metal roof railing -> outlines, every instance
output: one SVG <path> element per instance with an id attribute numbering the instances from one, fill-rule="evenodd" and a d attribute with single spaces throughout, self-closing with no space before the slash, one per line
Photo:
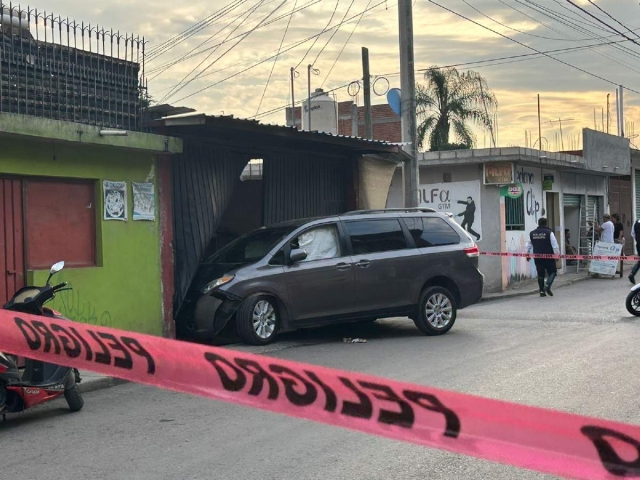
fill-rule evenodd
<path id="1" fill-rule="evenodd" d="M 431 208 L 423 207 L 416 207 L 414 208 L 395 208 L 381 209 L 363 210 L 351 211 L 343 214 L 342 216 L 348 216 L 363 215 L 381 213 L 413 213 L 417 212 L 426 213 L 437 213 L 437 211 Z"/>

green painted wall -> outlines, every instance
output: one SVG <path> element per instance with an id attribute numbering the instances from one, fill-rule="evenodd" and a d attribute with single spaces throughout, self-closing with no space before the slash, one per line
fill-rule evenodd
<path id="1" fill-rule="evenodd" d="M 153 154 L 113 148 L 65 144 L 8 138 L 0 138 L 0 174 L 48 177 L 96 179 L 98 267 L 67 269 L 54 277 L 56 282 L 68 281 L 73 288 L 72 292 L 63 292 L 49 305 L 72 319 L 81 322 L 162 336 L 161 264 L 159 230 L 158 191 L 155 172 L 156 162 Z M 127 181 L 128 221 L 103 221 L 101 182 L 102 180 Z M 132 221 L 132 181 L 138 182 L 151 181 L 156 185 L 156 222 Z M 27 282 L 44 283 L 49 272 L 36 271 L 27 273 Z"/>

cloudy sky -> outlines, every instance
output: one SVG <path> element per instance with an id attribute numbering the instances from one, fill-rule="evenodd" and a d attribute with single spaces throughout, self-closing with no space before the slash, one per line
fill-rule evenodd
<path id="1" fill-rule="evenodd" d="M 113 0 L 106 2 L 67 0 L 35 0 L 30 7 L 51 10 L 57 15 L 146 36 L 151 57 L 146 66 L 153 100 L 192 107 L 201 112 L 249 117 L 274 110 L 290 102 L 289 69 L 297 65 L 300 75 L 296 82 L 296 99 L 306 95 L 306 66 L 311 62 L 320 72 L 312 78 L 312 88 L 332 89 L 361 78 L 361 46 L 369 47 L 372 75 L 385 76 L 375 84 L 379 90 L 386 90 L 386 77 L 391 87 L 399 87 L 398 26 L 397 0 Z M 521 45 L 444 10 L 427 0 L 414 0 L 415 69 L 483 61 L 535 52 L 525 46 L 541 51 L 571 49 L 549 55 L 604 79 L 596 78 L 550 58 L 539 55 L 459 66 L 460 70 L 470 68 L 482 73 L 498 98 L 498 132 L 500 145 L 525 145 L 525 130 L 537 138 L 537 93 L 541 95 L 543 136 L 550 142 L 549 149 L 560 149 L 558 124 L 549 121 L 563 118 L 564 149 L 577 148 L 578 134 L 582 127 L 594 128 L 594 108 L 598 129 L 602 129 L 602 108 L 606 114 L 607 93 L 611 93 L 611 132 L 615 133 L 615 83 L 640 91 L 640 37 L 630 31 L 640 31 L 640 4 L 633 0 L 573 0 L 576 4 L 607 23 L 610 28 L 563 0 L 437 0 L 439 4 L 525 45 Z M 640 135 L 640 94 L 625 91 L 625 117 L 628 122 L 638 121 L 637 131 Z M 152 50 L 197 24 L 205 28 L 162 51 Z M 268 123 L 285 123 L 283 109 L 259 118 Z M 477 129 L 477 146 L 489 146 L 489 136 Z M 334 90 L 339 101 L 351 99 L 347 87 Z M 638 41 L 636 45 L 611 29 L 615 29 Z M 275 62 L 268 59 L 278 52 L 281 42 L 283 52 Z M 385 96 L 373 96 L 374 103 L 386 102 Z M 165 68 L 186 55 L 194 56 Z M 327 26 L 336 27 L 317 37 Z M 265 86 L 273 67 L 273 72 L 265 94 Z M 590 48 L 577 48 L 605 43 L 611 43 Z M 417 72 L 417 81 L 423 81 L 422 74 Z"/>

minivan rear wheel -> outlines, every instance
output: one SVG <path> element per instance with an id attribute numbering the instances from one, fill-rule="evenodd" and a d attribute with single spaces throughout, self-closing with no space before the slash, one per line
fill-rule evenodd
<path id="1" fill-rule="evenodd" d="M 237 312 L 236 321 L 238 333 L 243 342 L 253 345 L 265 345 L 271 343 L 276 337 L 280 324 L 280 318 L 276 303 L 273 298 L 265 295 L 254 295 L 247 298 L 240 306 Z"/>
<path id="2" fill-rule="evenodd" d="M 426 335 L 433 336 L 445 334 L 452 328 L 457 316 L 457 306 L 454 297 L 450 291 L 445 288 L 437 286 L 433 286 L 424 290 L 420 298 L 417 317 L 413 320 L 419 330 Z"/>

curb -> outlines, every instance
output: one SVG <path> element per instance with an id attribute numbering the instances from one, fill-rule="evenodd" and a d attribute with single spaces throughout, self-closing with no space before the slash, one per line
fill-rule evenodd
<path id="1" fill-rule="evenodd" d="M 124 384 L 129 383 L 129 381 L 111 377 L 103 377 L 94 380 L 84 381 L 78 384 L 80 392 L 83 393 L 87 393 L 109 388 Z"/>
<path id="2" fill-rule="evenodd" d="M 530 290 L 526 290 L 501 294 L 499 296 L 487 297 L 483 297 L 480 301 L 480 303 L 514 298 L 524 296 L 536 294 L 540 291 L 536 288 Z M 559 285 L 555 286 L 554 290 L 558 289 L 580 282 L 591 279 L 590 277 L 586 276 L 571 280 Z"/>

